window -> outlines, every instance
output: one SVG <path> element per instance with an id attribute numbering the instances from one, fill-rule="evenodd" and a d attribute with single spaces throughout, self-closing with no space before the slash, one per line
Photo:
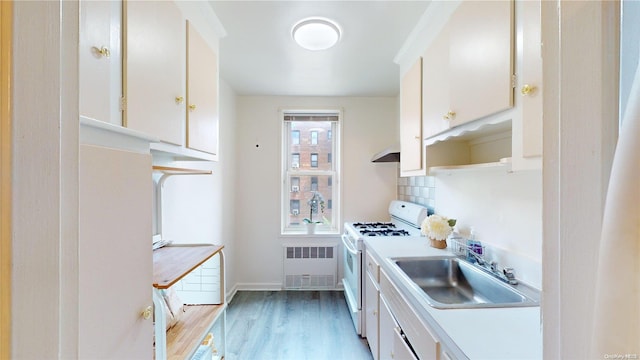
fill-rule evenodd
<path id="1" fill-rule="evenodd" d="M 292 199 L 291 201 L 290 199 L 290 205 L 291 211 L 293 215 L 297 215 L 299 214 L 300 206 L 300 201 L 296 199 Z"/>
<path id="2" fill-rule="evenodd" d="M 294 192 L 298 192 L 300 189 L 300 179 L 297 177 L 292 177 L 291 180 L 291 191 Z"/>
<path id="3" fill-rule="evenodd" d="M 282 233 L 297 233 L 306 232 L 305 219 L 310 219 L 315 222 L 320 221 L 316 226 L 316 233 L 338 233 L 340 224 L 339 209 L 333 206 L 335 200 L 339 199 L 340 186 L 331 186 L 339 177 L 339 147 L 340 113 L 336 111 L 283 111 L 282 159 Z M 314 194 L 321 197 L 324 202 L 318 209 L 312 211 L 309 201 L 313 198 Z"/>
<path id="4" fill-rule="evenodd" d="M 299 168 L 300 164 L 300 154 L 298 153 L 293 153 L 292 156 L 291 164 L 292 168 Z"/>

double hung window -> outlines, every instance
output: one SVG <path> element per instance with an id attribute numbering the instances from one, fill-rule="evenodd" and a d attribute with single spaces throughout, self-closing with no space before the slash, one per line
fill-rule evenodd
<path id="1" fill-rule="evenodd" d="M 310 222 L 317 223 L 315 232 L 334 233 L 339 231 L 339 185 L 339 147 L 340 113 L 336 111 L 283 111 L 283 137 L 282 162 L 283 166 L 282 207 L 282 233 L 294 233 L 306 231 L 305 223 Z M 320 199 L 319 206 L 313 206 L 310 202 L 314 195 L 316 200 Z"/>

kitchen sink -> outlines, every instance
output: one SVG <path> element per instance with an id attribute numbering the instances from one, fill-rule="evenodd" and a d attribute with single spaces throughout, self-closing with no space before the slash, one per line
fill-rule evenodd
<path id="1" fill-rule="evenodd" d="M 539 306 L 539 291 L 523 284 L 513 285 L 501 281 L 476 265 L 462 259 L 453 257 L 425 257 L 423 258 L 391 258 L 391 263 L 397 268 L 400 275 L 406 278 L 410 283 L 423 297 L 430 306 L 440 309 L 461 308 L 521 307 L 532 306 Z"/>

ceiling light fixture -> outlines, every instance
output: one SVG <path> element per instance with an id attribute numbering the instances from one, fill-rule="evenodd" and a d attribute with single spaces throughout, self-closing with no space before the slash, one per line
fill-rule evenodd
<path id="1" fill-rule="evenodd" d="M 328 19 L 315 17 L 304 19 L 295 24 L 292 30 L 293 39 L 302 47 L 306 49 L 315 51 L 328 49 L 334 46 L 339 40 L 341 36 L 341 29 L 336 23 Z"/>

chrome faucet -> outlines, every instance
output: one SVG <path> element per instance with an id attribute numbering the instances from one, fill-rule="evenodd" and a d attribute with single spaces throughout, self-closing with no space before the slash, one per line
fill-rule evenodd
<path id="1" fill-rule="evenodd" d="M 478 267 L 494 276 L 495 277 L 503 281 L 512 285 L 517 285 L 518 281 L 516 280 L 513 268 L 505 268 L 501 271 L 499 271 L 498 263 L 496 261 L 492 261 L 487 264 L 487 262 L 483 255 L 477 253 L 471 249 L 467 249 L 467 253 L 472 256 L 473 259 L 475 259 L 475 263 Z"/>

